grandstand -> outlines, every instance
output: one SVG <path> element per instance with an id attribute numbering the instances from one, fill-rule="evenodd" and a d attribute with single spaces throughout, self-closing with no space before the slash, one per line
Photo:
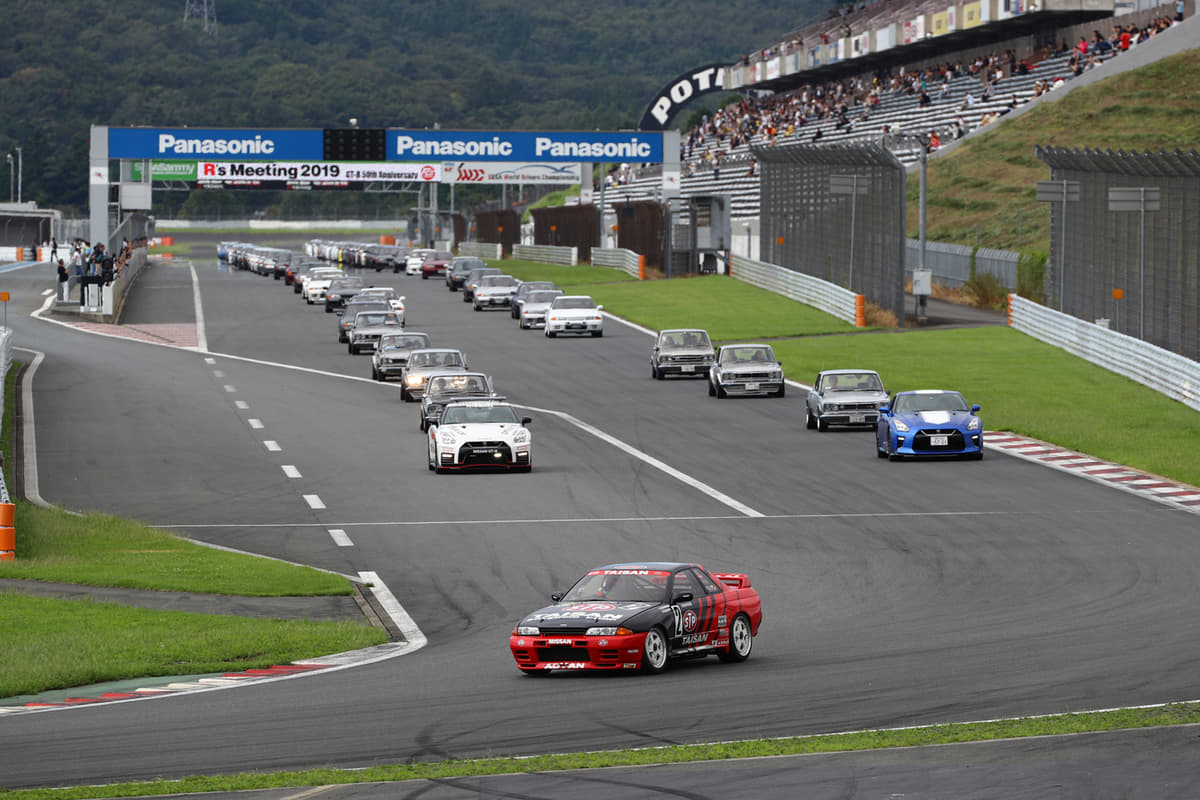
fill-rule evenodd
<path id="1" fill-rule="evenodd" d="M 1078 75 L 1103 67 L 1119 51 L 1108 47 L 1079 56 L 1071 43 L 1102 28 L 1133 26 L 1147 39 L 1177 12 L 1174 4 L 1113 18 L 1110 4 L 1044 2 L 1048 9 L 1036 12 L 1013 5 L 1013 11 L 997 14 L 992 0 L 991 21 L 945 30 L 947 22 L 938 16 L 950 4 L 945 0 L 876 2 L 807 26 L 729 67 L 723 85 L 756 95 L 683 134 L 681 195 L 685 197 L 720 195 L 730 197 L 730 217 L 747 228 L 759 215 L 759 181 L 751 148 L 793 143 L 818 144 L 882 143 L 886 134 L 907 133 L 926 141 L 935 134 L 941 149 L 967 135 L 996 124 L 1006 115 L 1040 97 L 1060 90 Z M 648 167 L 639 171 L 620 170 L 621 181 L 606 187 L 604 204 L 609 208 L 629 202 L 659 199 L 661 167 Z M 900 161 L 914 168 L 922 154 L 909 145 L 894 152 Z M 887 36 L 898 37 L 898 25 L 917 38 L 907 44 L 888 43 Z M 966 21 L 974 2 L 957 6 L 957 17 Z"/>

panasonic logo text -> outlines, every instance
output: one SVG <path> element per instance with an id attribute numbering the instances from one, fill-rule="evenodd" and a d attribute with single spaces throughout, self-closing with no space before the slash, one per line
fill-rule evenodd
<path id="1" fill-rule="evenodd" d="M 265 139 L 260 135 L 244 139 L 179 138 L 171 134 L 159 134 L 158 139 L 158 150 L 160 154 L 191 155 L 270 155 L 275 152 L 275 142 L 271 139 Z"/>
<path id="2" fill-rule="evenodd" d="M 496 137 L 486 141 L 442 140 L 418 140 L 410 136 L 400 136 L 397 140 L 397 155 L 432 156 L 510 156 L 513 151 L 512 143 Z"/>
<path id="3" fill-rule="evenodd" d="M 603 142 L 557 141 L 548 137 L 535 137 L 535 157 L 567 157 L 585 159 L 589 158 L 615 160 L 628 159 L 644 159 L 650 157 L 652 153 L 651 145 L 646 142 L 641 142 L 635 137 L 626 142 Z"/>

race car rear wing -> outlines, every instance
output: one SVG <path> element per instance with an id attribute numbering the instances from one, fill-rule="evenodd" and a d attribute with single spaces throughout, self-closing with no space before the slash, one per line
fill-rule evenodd
<path id="1" fill-rule="evenodd" d="M 751 582 L 747 575 L 735 573 L 712 573 L 713 577 L 725 584 L 735 588 L 750 588 Z"/>

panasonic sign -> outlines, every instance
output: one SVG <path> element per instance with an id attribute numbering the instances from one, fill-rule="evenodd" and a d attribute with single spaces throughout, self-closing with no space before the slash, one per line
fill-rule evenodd
<path id="1" fill-rule="evenodd" d="M 724 90 L 725 72 L 725 64 L 711 64 L 690 71 L 679 76 L 662 89 L 646 110 L 639 126 L 641 130 L 663 130 L 671 118 L 681 106 L 702 94 Z"/>
<path id="2" fill-rule="evenodd" d="M 205 138 L 186 138 L 167 133 L 158 135 L 158 155 L 274 155 L 276 142 L 272 139 L 257 135 L 249 139 Z"/>
<path id="3" fill-rule="evenodd" d="M 186 128 L 111 128 L 108 132 L 110 158 L 125 159 L 140 159 L 247 160 L 322 161 L 324 154 L 324 132 L 319 129 L 208 129 Z"/>
<path id="4" fill-rule="evenodd" d="M 660 163 L 663 159 L 662 136 L 654 133 L 620 132 L 519 132 L 493 133 L 436 130 L 432 131 L 389 131 L 388 159 L 393 160 L 441 159 L 459 161 L 580 162 L 620 161 L 642 163 Z"/>

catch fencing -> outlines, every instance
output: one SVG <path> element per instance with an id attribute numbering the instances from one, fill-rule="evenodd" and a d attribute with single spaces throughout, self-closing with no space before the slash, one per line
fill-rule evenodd
<path id="1" fill-rule="evenodd" d="M 1111 371 L 1129 378 L 1200 411 L 1200 363 L 1138 339 L 1048 308 L 1014 294 L 1009 294 L 1010 325 L 1016 329 Z"/>
<path id="2" fill-rule="evenodd" d="M 1108 319 L 1112 329 L 1195 360 L 1200 360 L 1200 224 L 1200 152 L 1135 153 L 1038 147 L 1034 154 L 1050 167 L 1052 182 L 1038 193 L 1049 202 L 1051 213 L 1051 252 L 1046 274 L 1048 305 L 1081 320 Z M 1068 192 L 1065 204 L 1058 192 L 1065 181 Z"/>
<path id="3" fill-rule="evenodd" d="M 761 168 L 760 251 L 763 261 L 831 283 L 857 293 L 904 320 L 904 270 L 906 253 L 905 210 L 906 171 L 902 163 L 887 149 L 871 144 L 817 146 L 804 144 L 751 146 Z"/>

